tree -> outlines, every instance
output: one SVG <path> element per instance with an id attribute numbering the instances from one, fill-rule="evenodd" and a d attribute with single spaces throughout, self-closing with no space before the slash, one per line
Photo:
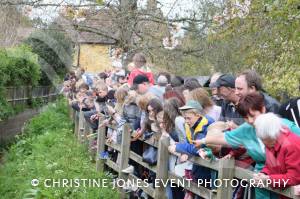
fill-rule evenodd
<path id="1" fill-rule="evenodd" d="M 57 24 L 52 24 L 44 30 L 38 30 L 32 33 L 30 37 L 24 42 L 30 45 L 34 53 L 36 53 L 39 57 L 39 63 L 44 67 L 50 67 L 57 75 L 57 77 L 62 78 L 66 74 L 68 70 L 72 65 L 73 44 L 70 38 L 63 32 L 57 30 L 61 30 L 61 27 L 58 27 Z M 45 85 L 50 85 L 52 80 L 50 79 L 44 69 L 42 75 L 40 84 Z"/>
<path id="2" fill-rule="evenodd" d="M 19 44 L 20 36 L 21 29 L 28 27 L 32 27 L 31 26 L 30 20 L 19 10 L 17 6 L 5 5 L 1 5 L 0 3 L 0 25 L 1 23 L 0 30 L 0 46 L 3 47 L 10 47 Z M 24 34 L 24 32 L 21 33 Z"/>
<path id="3" fill-rule="evenodd" d="M 212 48 L 216 53 L 213 54 L 215 59 L 224 59 L 225 61 L 216 64 L 216 69 L 220 69 L 227 72 L 228 71 L 238 72 L 246 68 L 251 68 L 255 69 L 262 75 L 265 82 L 266 89 L 274 96 L 281 100 L 283 95 L 298 96 L 298 91 L 300 76 L 299 70 L 300 66 L 299 49 L 300 45 L 299 14 L 299 3 L 296 1 L 253 1 L 249 6 L 249 12 L 244 16 L 240 17 L 234 12 L 230 12 L 228 17 L 223 16 L 223 23 L 218 23 L 210 37 Z M 227 53 L 221 53 L 216 49 L 226 49 Z M 229 7 L 233 9 L 234 5 L 232 3 Z"/>
<path id="4" fill-rule="evenodd" d="M 7 117 L 13 113 L 13 108 L 7 103 L 6 99 L 5 90 L 4 88 L 10 86 L 33 86 L 37 85 L 40 78 L 41 68 L 38 62 L 38 56 L 31 51 L 30 47 L 23 45 L 11 48 L 4 48 L 0 49 L 0 98 L 0 120 Z"/>

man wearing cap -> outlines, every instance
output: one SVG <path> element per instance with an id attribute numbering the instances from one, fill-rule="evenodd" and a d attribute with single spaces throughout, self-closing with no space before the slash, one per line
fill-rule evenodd
<path id="1" fill-rule="evenodd" d="M 169 147 L 169 151 L 174 153 L 175 152 L 183 154 L 180 158 L 182 162 L 186 161 L 189 154 L 190 155 L 199 156 L 198 149 L 191 141 L 195 139 L 198 140 L 206 137 L 207 130 L 208 126 L 214 122 L 212 118 L 205 116 L 204 117 L 202 113 L 203 109 L 201 105 L 198 101 L 193 100 L 189 100 L 186 105 L 180 108 L 183 113 L 186 122 L 185 126 L 186 138 L 186 142 L 175 143 L 177 144 Z M 193 180 L 202 179 L 207 179 L 207 180 L 211 178 L 211 170 L 207 168 L 194 164 L 193 165 L 191 174 Z"/>
<path id="2" fill-rule="evenodd" d="M 244 121 L 243 117 L 236 111 L 235 106 L 238 102 L 239 98 L 235 93 L 235 78 L 233 75 L 229 74 L 224 74 L 219 77 L 216 82 L 214 82 L 212 86 L 218 88 L 218 93 L 224 100 L 222 104 L 220 119 L 218 120 L 222 121 L 229 122 L 231 127 L 231 128 L 235 128 L 236 126 L 240 125 L 245 122 Z"/>
<path id="3" fill-rule="evenodd" d="M 139 94 L 143 95 L 149 92 L 153 94 L 161 100 L 163 100 L 163 93 L 158 89 L 150 84 L 148 77 L 144 75 L 137 75 L 133 80 L 133 84 L 131 88 L 132 90 L 136 90 Z"/>

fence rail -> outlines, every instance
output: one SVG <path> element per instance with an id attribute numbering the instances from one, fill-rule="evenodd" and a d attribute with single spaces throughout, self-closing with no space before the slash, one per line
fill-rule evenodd
<path id="1" fill-rule="evenodd" d="M 128 162 L 130 158 L 142 166 L 149 169 L 156 174 L 156 178 L 162 180 L 157 187 L 153 188 L 148 186 L 141 186 L 140 188 L 147 194 L 153 198 L 158 199 L 166 198 L 166 190 L 162 183 L 169 179 L 180 180 L 181 183 L 187 180 L 169 171 L 168 166 L 169 154 L 168 150 L 169 142 L 169 137 L 161 137 L 158 142 L 145 141 L 146 144 L 156 147 L 158 150 L 157 166 L 150 166 L 146 163 L 142 161 L 142 157 L 130 150 L 131 137 L 130 132 L 129 125 L 125 124 L 123 127 L 122 141 L 121 145 L 113 144 L 106 141 L 106 127 L 100 127 L 97 132 L 96 170 L 103 173 L 105 166 L 106 166 L 118 173 L 118 178 L 126 180 L 128 179 L 137 180 L 137 177 L 132 174 L 126 174 L 122 173 L 122 170 L 128 167 Z M 221 159 L 211 162 L 202 159 L 198 157 L 194 157 L 188 160 L 194 163 L 218 171 L 218 179 L 232 179 L 236 178 L 241 179 L 252 179 L 254 172 L 235 166 L 235 161 L 232 159 Z M 190 182 L 188 187 L 183 187 L 186 189 L 206 199 L 227 199 L 232 198 L 232 192 L 233 190 L 230 186 L 226 187 L 221 186 L 213 190 L 197 185 L 196 183 Z M 70 115 L 73 119 L 75 124 L 75 134 L 80 143 L 90 142 L 88 134 L 92 132 L 85 120 L 82 112 L 74 112 L 70 107 Z M 110 147 L 119 152 L 120 159 L 119 164 L 108 159 L 104 160 L 99 158 L 99 153 L 105 150 L 105 147 Z M 300 197 L 294 195 L 294 188 L 290 187 L 282 190 L 267 188 L 266 189 L 284 196 L 295 199 L 300 199 Z M 126 198 L 125 192 L 120 188 L 121 198 Z"/>

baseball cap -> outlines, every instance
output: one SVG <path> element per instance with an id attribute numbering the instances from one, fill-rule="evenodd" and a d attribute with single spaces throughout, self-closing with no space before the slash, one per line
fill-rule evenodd
<path id="1" fill-rule="evenodd" d="M 229 74 L 226 74 L 222 75 L 212 84 L 211 85 L 212 89 L 214 87 L 220 88 L 219 87 L 223 86 L 226 87 L 235 88 L 235 77 L 233 75 Z"/>
<path id="2" fill-rule="evenodd" d="M 143 75 L 137 75 L 133 80 L 133 84 L 131 88 L 132 90 L 136 90 L 139 84 L 141 84 L 145 82 L 149 82 L 149 80 L 147 76 Z"/>
<path id="3" fill-rule="evenodd" d="M 185 105 L 185 106 L 178 108 L 181 110 L 197 109 L 198 111 L 202 111 L 203 109 L 202 105 L 197 101 L 193 100 L 189 100 Z"/>

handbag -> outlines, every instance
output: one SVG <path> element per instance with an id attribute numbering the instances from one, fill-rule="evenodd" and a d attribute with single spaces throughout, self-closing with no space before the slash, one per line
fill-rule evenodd
<path id="1" fill-rule="evenodd" d="M 153 166 L 157 164 L 157 149 L 155 147 L 151 146 L 149 146 L 143 153 L 142 157 L 143 159 L 142 158 L 143 162 L 149 163 L 148 164 L 151 166 Z"/>

